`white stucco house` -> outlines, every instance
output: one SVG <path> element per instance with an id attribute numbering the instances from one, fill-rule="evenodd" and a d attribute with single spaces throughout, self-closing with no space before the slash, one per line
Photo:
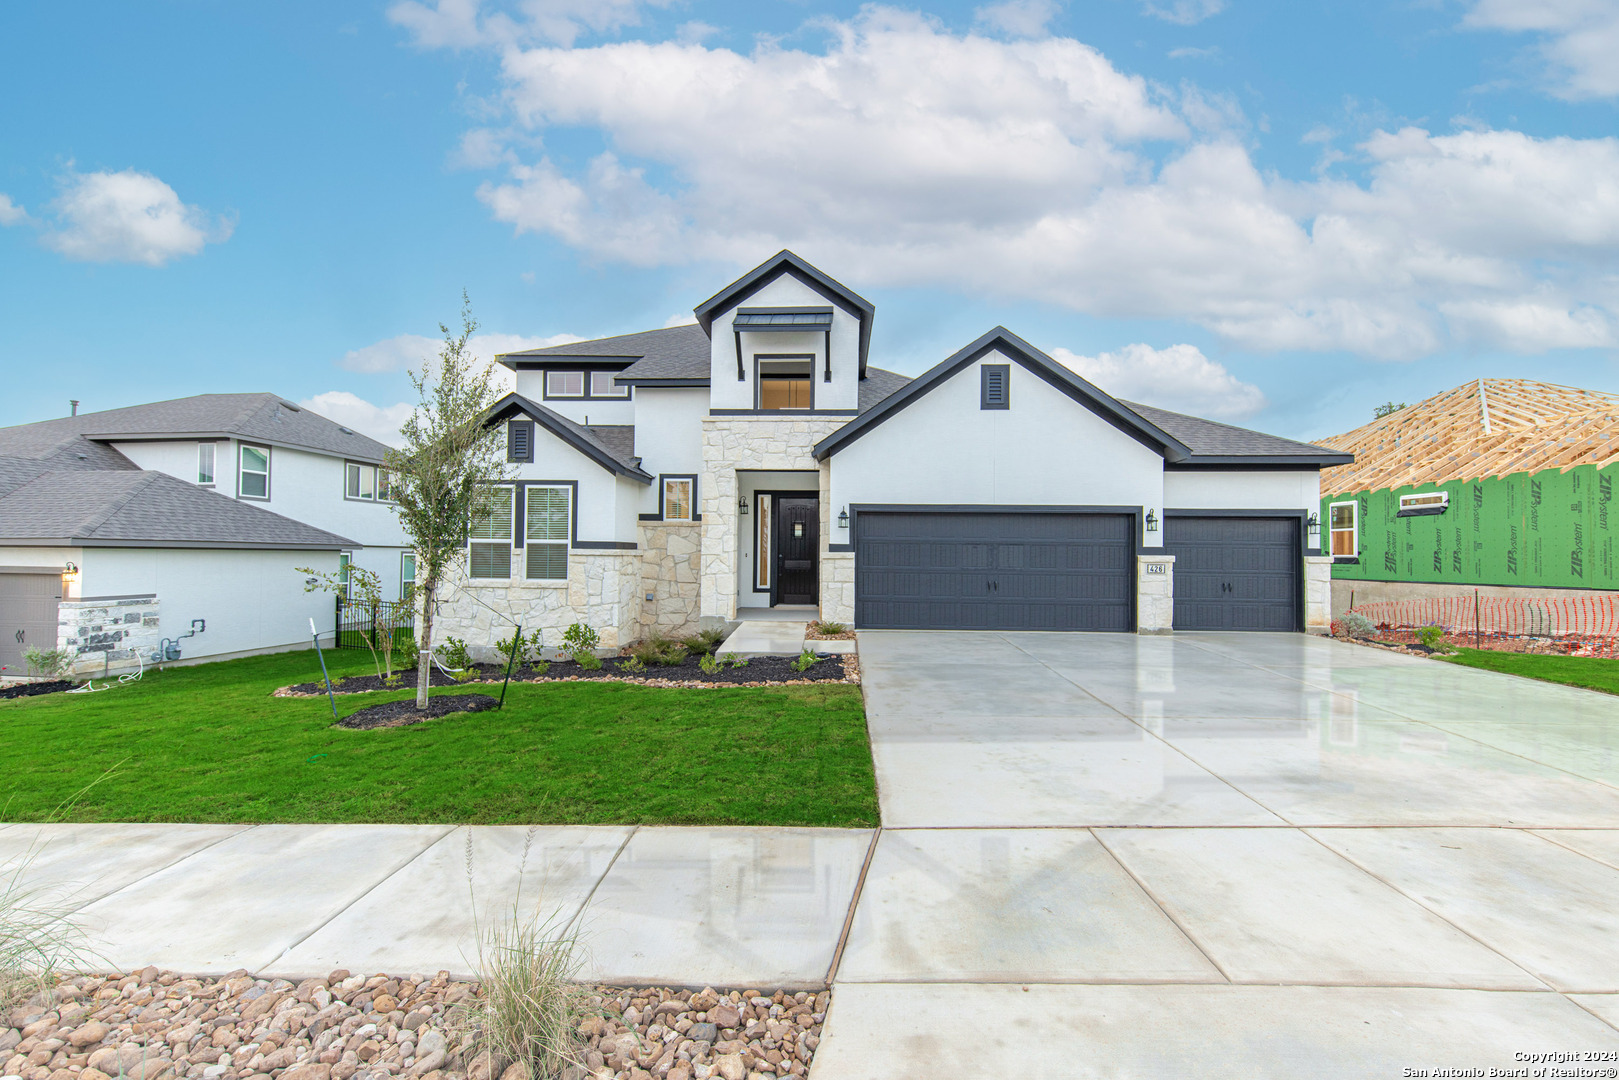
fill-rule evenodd
<path id="1" fill-rule="evenodd" d="M 386 595 L 398 596 L 415 567 L 388 496 L 383 445 L 270 393 L 204 395 L 0 428 L 0 665 L 16 672 L 29 645 L 70 649 L 82 674 L 178 651 L 182 659 L 217 658 L 309 645 L 309 618 L 324 632 L 333 626 L 333 597 L 304 591 L 299 565 L 338 572 L 346 561 L 378 572 Z"/>
<path id="2" fill-rule="evenodd" d="M 1178 629 L 1324 630 L 1327 623 L 1329 559 L 1319 555 L 1319 469 L 1347 460 L 1340 452 L 1112 398 L 1005 329 L 991 330 L 914 380 L 870 365 L 874 305 L 790 252 L 782 252 L 695 307 L 696 324 L 503 355 L 517 383 L 489 418 L 501 426 L 515 477 L 490 518 L 475 523 L 465 572 L 446 590 L 438 611 L 440 630 L 486 648 L 509 631 L 508 618 L 555 636 L 573 621 L 587 622 L 610 648 L 649 635 L 727 623 L 761 608 L 780 607 L 862 628 L 1091 630 L 1162 633 Z"/>

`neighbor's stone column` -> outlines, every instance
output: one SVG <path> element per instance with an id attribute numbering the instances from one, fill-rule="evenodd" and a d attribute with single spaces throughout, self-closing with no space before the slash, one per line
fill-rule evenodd
<path id="1" fill-rule="evenodd" d="M 1324 635 L 1330 633 L 1332 597 L 1331 567 L 1334 561 L 1331 556 L 1309 555 L 1304 557 L 1305 567 L 1305 632 Z"/>
<path id="2" fill-rule="evenodd" d="M 1141 634 L 1168 634 L 1172 632 L 1173 612 L 1173 567 L 1175 555 L 1137 555 L 1137 632 Z"/>

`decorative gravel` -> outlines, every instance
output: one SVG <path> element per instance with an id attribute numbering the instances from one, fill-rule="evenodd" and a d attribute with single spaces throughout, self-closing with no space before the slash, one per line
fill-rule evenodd
<path id="1" fill-rule="evenodd" d="M 428 710 L 418 710 L 414 699 L 387 702 L 362 709 L 338 721 L 335 726 L 360 730 L 408 726 L 425 720 L 463 712 L 482 712 L 498 706 L 497 698 L 482 694 L 453 694 L 430 696 Z"/>
<path id="2" fill-rule="evenodd" d="M 8 699 L 28 697 L 63 692 L 73 688 L 73 682 L 65 680 L 46 682 L 20 683 L 0 690 L 0 699 Z"/>
<path id="3" fill-rule="evenodd" d="M 823 682 L 858 681 L 858 665 L 851 654 L 819 653 L 820 660 L 805 671 L 795 671 L 792 666 L 797 657 L 756 657 L 743 661 L 743 667 L 726 664 L 712 674 L 701 671 L 700 657 L 690 656 L 678 665 L 648 666 L 640 673 L 623 669 L 630 657 L 605 658 L 600 669 L 589 670 L 572 661 L 551 661 L 543 675 L 525 664 L 513 669 L 512 682 L 586 681 L 593 680 L 641 683 L 656 686 L 747 686 L 796 685 Z M 374 675 L 344 677 L 332 685 L 338 694 L 416 688 L 416 672 L 403 673 L 392 687 Z M 432 686 L 468 685 L 498 683 L 506 676 L 504 666 L 476 665 L 471 676 L 456 684 L 434 669 Z M 308 682 L 276 690 L 278 696 L 324 696 L 326 688 L 323 682 Z"/>
<path id="4" fill-rule="evenodd" d="M 351 975 L 346 969 L 300 982 L 256 978 L 241 969 L 219 978 L 188 977 L 150 967 L 127 975 L 81 976 L 62 981 L 48 1000 L 38 997 L 0 1017 L 0 1075 L 34 1080 L 531 1080 L 527 1069 L 477 1054 L 457 1014 L 457 1004 L 474 1002 L 480 988 L 440 972 L 433 976 Z M 578 1064 L 562 1071 L 562 1080 L 764 1080 L 807 1075 L 830 1001 L 830 993 L 597 987 L 588 994 L 586 1016 L 578 1029 Z"/>

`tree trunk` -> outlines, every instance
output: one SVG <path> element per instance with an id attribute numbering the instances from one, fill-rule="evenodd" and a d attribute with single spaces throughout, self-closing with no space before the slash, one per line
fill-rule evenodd
<path id="1" fill-rule="evenodd" d="M 420 632 L 418 638 L 418 684 L 416 702 L 417 709 L 425 711 L 428 707 L 431 666 L 433 603 L 437 583 L 435 579 L 430 578 L 424 582 L 420 593 L 421 603 Z"/>

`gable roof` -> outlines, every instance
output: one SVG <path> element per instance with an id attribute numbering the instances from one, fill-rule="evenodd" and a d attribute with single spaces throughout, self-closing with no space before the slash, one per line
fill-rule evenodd
<path id="1" fill-rule="evenodd" d="M 1262 461 L 1273 464 L 1340 465 L 1354 460 L 1353 455 L 1344 452 L 1133 402 L 1120 402 L 1186 444 L 1192 453 L 1184 464 L 1242 464 Z"/>
<path id="2" fill-rule="evenodd" d="M 235 438 L 277 446 L 310 450 L 325 454 L 380 464 L 389 447 L 270 393 L 209 394 L 88 413 L 0 429 L 0 456 L 41 459 L 57 455 L 76 446 L 75 452 L 83 452 L 83 442 L 102 443 L 164 439 L 210 439 Z M 106 467 L 121 468 L 109 459 Z"/>
<path id="3" fill-rule="evenodd" d="M 711 337 L 712 321 L 716 316 L 783 275 L 790 275 L 856 316 L 860 323 L 859 348 L 859 372 L 863 378 L 867 370 L 870 341 L 875 311 L 874 305 L 788 250 L 784 249 L 694 308 L 700 328 Z"/>
<path id="4" fill-rule="evenodd" d="M 532 363 L 574 359 L 598 360 L 619 358 L 634 361 L 618 374 L 615 381 L 627 385 L 708 385 L 710 377 L 711 349 L 708 334 L 694 323 L 555 346 L 501 354 L 496 358 L 502 365 L 514 370 Z"/>
<path id="5" fill-rule="evenodd" d="M 263 549 L 342 549 L 362 546 L 349 539 L 155 471 L 129 470 L 45 471 L 0 498 L 0 543 L 61 546 L 254 548 Z"/>
<path id="6" fill-rule="evenodd" d="M 495 403 L 485 421 L 487 426 L 524 414 L 608 471 L 647 484 L 653 483 L 653 477 L 640 468 L 640 458 L 633 457 L 634 429 L 632 425 L 581 425 L 558 413 L 514 392 L 508 394 Z"/>
<path id="7" fill-rule="evenodd" d="M 879 425 L 993 350 L 1014 360 L 1127 435 L 1157 451 L 1170 461 L 1181 461 L 1191 456 L 1192 451 L 1180 440 L 1095 387 L 1003 327 L 996 327 L 920 376 L 887 396 L 880 403 L 821 440 L 814 448 L 815 457 L 822 461 Z"/>
<path id="8" fill-rule="evenodd" d="M 857 410 L 863 413 L 875 407 L 882 401 L 913 381 L 911 377 L 883 369 L 872 367 L 867 369 L 866 375 L 857 383 Z"/>
<path id="9" fill-rule="evenodd" d="M 1602 467 L 1619 460 L 1619 395 L 1529 380 L 1480 378 L 1405 407 L 1351 431 L 1322 440 L 1324 445 L 1353 453 L 1354 464 L 1323 471 L 1322 493 L 1338 494 L 1464 480 L 1557 468 L 1564 471 L 1587 463 Z"/>

